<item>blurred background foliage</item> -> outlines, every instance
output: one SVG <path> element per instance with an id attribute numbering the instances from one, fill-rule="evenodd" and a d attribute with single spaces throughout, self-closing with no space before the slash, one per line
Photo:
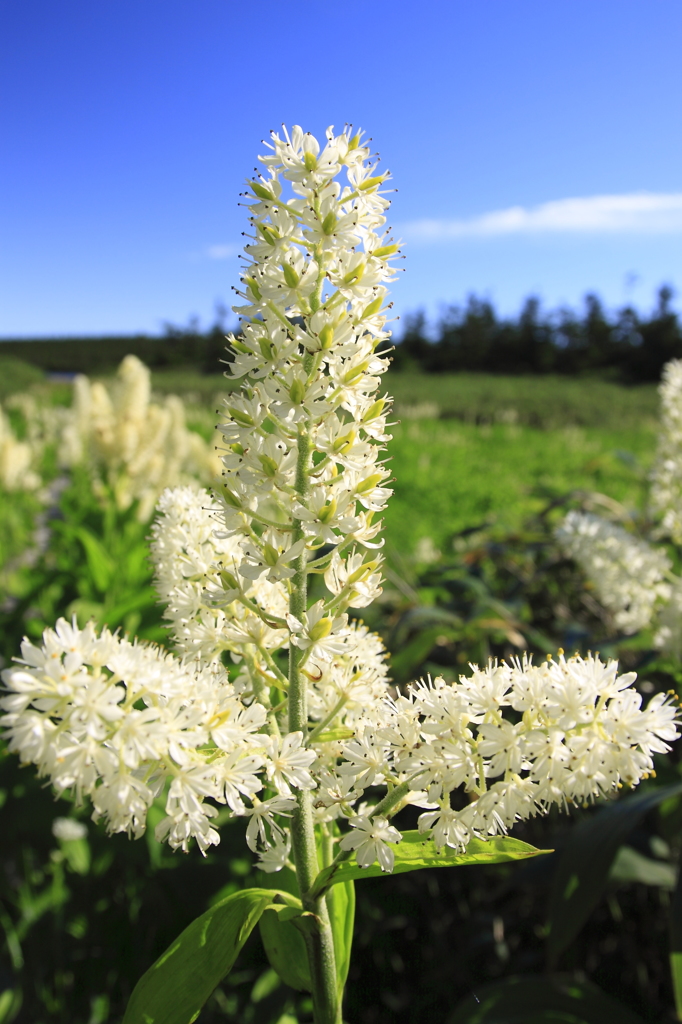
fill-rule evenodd
<path id="1" fill-rule="evenodd" d="M 397 490 L 386 516 L 387 581 L 381 600 L 361 615 L 386 641 L 397 686 L 428 672 L 454 678 L 471 662 L 520 654 L 596 650 L 637 672 L 644 697 L 682 684 L 680 668 L 654 653 L 650 634 L 623 637 L 554 540 L 553 528 L 569 508 L 614 512 L 634 523 L 642 522 L 648 467 L 655 446 L 657 401 L 654 385 L 626 386 L 613 380 L 547 375 L 495 376 L 478 373 L 417 373 L 398 347 L 387 389 L 396 396 L 394 439 L 389 448 Z M 622 814 L 600 868 L 585 872 L 580 858 L 597 843 L 601 809 L 577 808 L 518 826 L 516 836 L 554 853 L 523 864 L 423 872 L 358 882 L 355 943 L 345 1017 L 359 1024 L 441 1021 L 459 1024 L 573 1020 L 666 1022 L 676 1020 L 668 960 L 670 922 L 682 918 L 675 891 L 682 819 L 677 752 L 659 759 L 658 774 L 623 802 Z M 0 1021 L 34 1024 L 104 1024 L 119 1021 L 133 984 L 183 927 L 215 900 L 254 880 L 241 825 L 223 825 L 221 845 L 206 856 L 172 854 L 152 839 L 107 838 L 84 809 L 54 795 L 4 751 L 0 756 L 0 938 Z M 135 504 L 122 510 L 107 487 L 94 488 L 88 466 L 59 467 L 58 452 L 46 444 L 40 454 L 41 491 L 6 490 L 0 502 L 0 650 L 6 662 L 17 652 L 24 633 L 35 639 L 62 614 L 77 614 L 158 642 L 165 634 L 147 559 L 148 521 L 140 521 Z M 310 1020 L 310 1001 L 280 983 L 253 935 L 233 972 L 200 1015 L 201 1023 L 293 1024 Z M 188 426 L 209 442 L 226 381 L 219 376 L 185 372 L 178 365 L 157 368 L 151 381 L 155 394 L 181 393 Z M 6 409 L 17 439 L 29 432 L 20 405 L 12 407 L 11 392 L 29 391 L 43 409 L 59 411 L 71 402 L 68 382 L 22 377 L 21 364 L 4 362 Z M 74 817 L 88 828 L 81 840 L 59 840 L 51 832 L 56 817 Z M 521 977 L 545 1000 L 535 1017 Z M 398 826 L 414 827 L 415 814 L 407 808 Z M 103 380 L 113 367 L 100 364 Z"/>

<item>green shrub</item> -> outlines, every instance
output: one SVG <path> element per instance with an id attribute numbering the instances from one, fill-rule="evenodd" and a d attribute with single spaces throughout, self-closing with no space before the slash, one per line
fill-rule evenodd
<path id="1" fill-rule="evenodd" d="M 41 369 L 19 358 L 12 356 L 0 355 L 0 400 L 10 395 L 27 389 L 32 385 L 45 380 L 45 374 Z"/>

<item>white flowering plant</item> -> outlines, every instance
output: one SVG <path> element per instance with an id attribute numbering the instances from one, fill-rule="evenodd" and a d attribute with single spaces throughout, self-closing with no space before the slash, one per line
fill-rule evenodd
<path id="1" fill-rule="evenodd" d="M 652 647 L 674 663 L 682 661 L 682 576 L 676 568 L 682 543 L 682 391 L 682 360 L 675 359 L 665 365 L 659 390 L 661 401 L 661 419 L 655 459 L 650 472 L 647 515 L 636 517 L 610 502 L 620 514 L 614 521 L 592 511 L 573 510 L 566 515 L 555 531 L 556 538 L 565 553 L 578 564 L 597 598 L 612 617 L 613 624 L 622 635 L 629 636 L 651 629 Z"/>
<path id="2" fill-rule="evenodd" d="M 203 410 L 188 409 L 179 395 L 153 396 L 150 370 L 131 354 L 123 359 L 114 378 L 105 382 L 76 375 L 70 405 L 48 405 L 42 395 L 29 392 L 13 395 L 7 404 L 23 440 L 6 431 L 5 452 L 23 457 L 7 461 L 18 489 L 3 495 L 9 485 L 2 473 L 3 419 L 0 411 L 0 537 L 0 580 L 7 595 L 0 612 L 0 626 L 8 651 L 17 646 L 27 628 L 34 639 L 62 613 L 86 622 L 89 617 L 132 632 L 151 640 L 164 640 L 166 633 L 159 623 L 158 596 L 153 588 L 147 538 L 156 503 L 167 486 L 202 486 L 219 474 L 220 457 Z M 36 479 L 40 486 L 28 492 Z"/>
<path id="3" fill-rule="evenodd" d="M 472 668 L 455 683 L 426 679 L 400 692 L 391 688 L 384 644 L 348 611 L 368 606 L 382 590 L 381 514 L 391 493 L 385 456 L 390 401 L 380 390 L 387 363 L 377 348 L 389 338 L 387 292 L 399 251 L 386 226 L 386 182 L 360 133 L 329 131 L 323 146 L 299 128 L 271 137 L 262 174 L 247 183 L 250 224 L 238 306 L 243 332 L 230 340 L 234 356 L 229 372 L 244 383 L 225 403 L 221 482 L 212 493 L 189 485 L 166 490 L 161 497 L 150 543 L 158 593 L 165 604 L 174 650 L 60 619 L 38 645 L 25 641 L 18 664 L 4 671 L 3 723 L 8 746 L 62 792 L 91 800 L 94 815 L 109 831 L 141 836 L 155 800 L 166 807 L 155 838 L 183 851 L 195 842 L 204 853 L 220 841 L 219 824 L 244 818 L 247 845 L 259 858 L 261 885 L 230 895 L 197 919 L 141 979 L 131 997 L 124 1024 L 190 1022 L 227 972 L 257 921 L 270 962 L 286 983 L 311 992 L 316 1024 L 340 1024 L 353 930 L 354 879 L 395 871 L 521 859 L 541 852 L 506 835 L 513 823 L 549 809 L 596 800 L 638 783 L 678 734 L 678 711 L 668 696 L 656 695 L 644 709 L 631 672 L 620 676 L 616 662 L 560 655 L 535 666 L 529 658 Z M 418 809 L 417 829 L 406 830 L 395 817 L 409 806 Z"/>

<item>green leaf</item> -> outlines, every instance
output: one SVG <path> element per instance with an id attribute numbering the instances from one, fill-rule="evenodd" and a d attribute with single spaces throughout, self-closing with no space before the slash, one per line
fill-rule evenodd
<path id="1" fill-rule="evenodd" d="M 278 913 L 266 911 L 258 924 L 261 936 L 269 961 L 286 984 L 300 991 L 312 991 L 306 948 L 302 932 L 303 922 L 300 917 L 294 922 L 288 918 L 289 912 L 286 908 Z M 333 887 L 325 896 L 333 935 L 338 987 L 342 995 L 349 970 L 353 940 L 355 909 L 355 892 L 353 881 L 346 881 Z M 275 874 L 257 872 L 256 877 L 259 884 L 265 889 L 274 883 L 297 898 L 299 893 L 296 874 L 286 867 Z M 324 857 L 322 836 L 318 829 L 317 836 L 318 854 L 323 862 Z"/>
<path id="2" fill-rule="evenodd" d="M 572 829 L 568 841 L 561 852 L 552 883 L 548 915 L 550 930 L 548 942 L 548 956 L 551 963 L 555 963 L 559 955 L 573 941 L 600 900 L 607 884 L 610 871 L 618 850 L 641 819 L 652 809 L 667 799 L 682 792 L 682 782 L 674 785 L 650 790 L 642 794 L 611 803 L 587 820 L 581 822 Z"/>
<path id="3" fill-rule="evenodd" d="M 540 850 L 519 840 L 506 837 L 493 837 L 486 841 L 475 838 L 471 839 L 464 853 L 457 853 L 448 847 L 438 852 L 432 839 L 426 839 L 417 831 L 406 831 L 400 844 L 388 844 L 395 852 L 393 875 L 425 868 L 499 863 L 535 857 L 552 851 Z M 353 858 L 322 870 L 315 881 L 314 890 L 358 878 L 378 877 L 383 873 L 377 863 L 367 868 L 360 868 Z"/>
<path id="4" fill-rule="evenodd" d="M 134 988 L 123 1019 L 123 1024 L 191 1024 L 198 1016 L 202 1007 L 215 988 L 231 969 L 239 952 L 263 913 L 279 899 L 279 905 L 297 905 L 289 893 L 254 887 L 237 892 L 216 904 L 190 924 L 143 976 Z"/>
<path id="5" fill-rule="evenodd" d="M 441 625 L 425 629 L 408 642 L 399 652 L 392 655 L 391 660 L 391 676 L 397 680 L 401 681 L 411 676 L 427 657 L 435 645 L 437 638 L 443 634 L 444 630 Z"/>
<path id="6" fill-rule="evenodd" d="M 271 968 L 260 975 L 253 987 L 251 993 L 251 1001 L 256 1004 L 271 995 L 281 985 L 281 980 L 276 971 Z"/>
<path id="7" fill-rule="evenodd" d="M 97 589 L 103 593 L 107 590 L 116 570 L 116 564 L 105 549 L 100 540 L 89 530 L 83 526 L 78 526 L 74 532 L 83 545 L 93 581 Z"/>
<path id="8" fill-rule="evenodd" d="M 610 882 L 629 883 L 636 882 L 665 889 L 671 891 L 675 889 L 676 874 L 674 866 L 669 863 L 644 856 L 636 850 L 627 845 L 620 848 L 615 858 L 608 876 Z"/>
<path id="9" fill-rule="evenodd" d="M 342 996 L 348 974 L 350 965 L 354 932 L 355 906 L 355 890 L 354 881 L 350 880 L 332 887 L 327 894 L 326 899 L 334 940 L 336 968 L 339 992 Z"/>
<path id="10" fill-rule="evenodd" d="M 459 1004 L 447 1020 L 447 1024 L 643 1024 L 642 1019 L 625 1006 L 606 995 L 588 981 L 577 983 L 571 978 L 559 976 L 550 977 L 529 975 L 509 978 L 504 981 L 477 988 L 474 994 Z"/>
<path id="11" fill-rule="evenodd" d="M 266 910 L 260 918 L 259 929 L 265 951 L 271 965 L 286 984 L 299 991 L 312 991 L 305 941 L 301 931 L 290 921 L 280 919 L 278 913 L 273 910 Z M 295 872 L 285 867 L 275 875 L 257 871 L 256 881 L 266 890 L 275 882 L 278 888 L 298 897 L 298 887 Z"/>

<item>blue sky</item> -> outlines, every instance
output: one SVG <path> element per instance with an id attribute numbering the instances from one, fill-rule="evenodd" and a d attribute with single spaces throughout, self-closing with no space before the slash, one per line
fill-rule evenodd
<path id="1" fill-rule="evenodd" d="M 0 6 L 0 134 L 4 156 L 1 169 L 0 337 L 161 329 L 163 322 L 211 321 L 216 302 L 229 303 L 245 216 L 236 199 L 270 128 L 297 123 L 316 134 L 349 121 L 370 133 L 397 186 L 390 221 L 405 241 L 406 271 L 392 290 L 398 313 L 424 307 L 434 319 L 444 303 L 461 302 L 470 291 L 489 296 L 505 314 L 515 312 L 526 295 L 537 294 L 548 307 L 577 304 L 593 289 L 613 308 L 629 300 L 646 311 L 663 281 L 682 291 L 682 67 L 682 4 L 677 0 L 461 0 L 325 4 L 208 0 L 6 0 Z"/>

